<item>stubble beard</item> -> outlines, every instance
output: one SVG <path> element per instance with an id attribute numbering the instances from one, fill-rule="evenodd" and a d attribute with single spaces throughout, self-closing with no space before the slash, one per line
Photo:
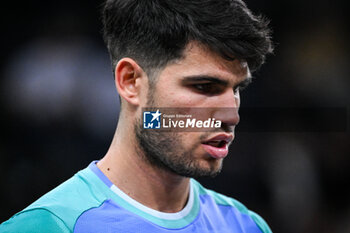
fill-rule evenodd
<path id="1" fill-rule="evenodd" d="M 202 167 L 199 161 L 194 158 L 193 154 L 201 143 L 200 140 L 204 138 L 207 135 L 203 135 L 198 140 L 190 149 L 186 149 L 181 140 L 180 132 L 162 132 L 158 130 L 150 129 L 144 129 L 142 126 L 141 118 L 136 118 L 134 125 L 134 132 L 136 137 L 138 154 L 139 156 L 152 166 L 181 176 L 197 178 L 200 177 L 214 177 L 219 174 L 222 168 L 222 160 L 218 167 L 213 166 L 206 167 Z M 151 108 L 156 106 L 153 95 L 153 91 L 151 89 L 150 92 L 147 104 Z"/>

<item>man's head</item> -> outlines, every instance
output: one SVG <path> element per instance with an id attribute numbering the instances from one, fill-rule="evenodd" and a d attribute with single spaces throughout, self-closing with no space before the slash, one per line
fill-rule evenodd
<path id="1" fill-rule="evenodd" d="M 223 159 L 220 154 L 226 154 L 229 143 L 233 140 L 234 127 L 239 121 L 238 110 L 240 102 L 239 97 L 239 87 L 250 80 L 250 70 L 255 70 L 264 62 L 266 54 L 272 52 L 272 47 L 267 23 L 261 18 L 253 16 L 241 0 L 202 0 L 107 0 L 104 11 L 104 35 L 114 68 L 117 88 L 124 103 L 122 112 L 127 112 L 123 119 L 130 137 L 135 138 L 136 150 L 141 157 L 154 166 L 182 176 L 192 176 L 215 175 L 220 171 Z M 149 107 L 228 108 L 236 110 L 231 114 L 225 114 L 219 111 L 209 113 L 222 122 L 221 132 L 160 132 L 141 128 L 141 107 Z M 214 145 L 217 140 L 226 142 L 223 144 Z"/>

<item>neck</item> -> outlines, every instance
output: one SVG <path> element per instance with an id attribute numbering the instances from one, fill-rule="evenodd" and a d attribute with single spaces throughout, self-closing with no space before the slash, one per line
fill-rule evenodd
<path id="1" fill-rule="evenodd" d="M 182 177 L 170 171 L 167 171 L 153 166 L 138 154 L 137 155 L 136 147 L 137 143 L 129 129 L 125 130 L 118 128 L 111 145 L 106 155 L 97 165 L 101 170 L 111 181 L 115 185 L 130 197 L 142 204 L 158 211 L 171 213 L 181 211 L 186 204 L 189 193 L 189 178 Z"/>

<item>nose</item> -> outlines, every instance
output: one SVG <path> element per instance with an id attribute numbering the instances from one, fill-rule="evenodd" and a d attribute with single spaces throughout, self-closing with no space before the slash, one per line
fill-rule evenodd
<path id="1" fill-rule="evenodd" d="M 234 126 L 238 124 L 240 119 L 239 114 L 240 99 L 239 92 L 235 93 L 231 88 L 221 95 L 218 99 L 217 107 L 214 113 L 214 118 L 221 121 L 223 125 L 232 126 Z"/>

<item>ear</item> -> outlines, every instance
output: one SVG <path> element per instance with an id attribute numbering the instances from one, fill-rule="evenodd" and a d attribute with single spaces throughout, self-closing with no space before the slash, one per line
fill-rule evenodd
<path id="1" fill-rule="evenodd" d="M 145 73 L 143 70 L 133 59 L 129 58 L 122 58 L 116 66 L 115 71 L 115 82 L 119 95 L 125 100 L 129 103 L 133 105 L 139 105 L 140 103 L 141 78 L 147 75 Z"/>

